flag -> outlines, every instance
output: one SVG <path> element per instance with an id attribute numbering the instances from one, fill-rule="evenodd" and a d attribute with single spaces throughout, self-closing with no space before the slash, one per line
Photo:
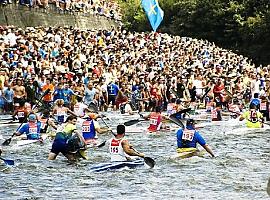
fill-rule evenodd
<path id="1" fill-rule="evenodd" d="M 158 0 L 142 0 L 142 6 L 145 11 L 147 15 L 151 25 L 154 31 L 156 32 L 156 31 L 163 19 L 164 15 L 164 14 L 163 10 L 159 7 Z"/>

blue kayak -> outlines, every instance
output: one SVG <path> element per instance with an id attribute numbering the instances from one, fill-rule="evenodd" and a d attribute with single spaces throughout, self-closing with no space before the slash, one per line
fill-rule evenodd
<path id="1" fill-rule="evenodd" d="M 132 168 L 130 169 L 136 168 L 142 166 L 144 166 L 144 160 L 142 159 L 134 159 L 136 160 L 128 161 L 111 162 L 109 163 L 102 163 L 90 168 L 90 171 L 95 172 L 100 172 L 110 170 L 115 170 L 120 169 L 125 167 Z"/>

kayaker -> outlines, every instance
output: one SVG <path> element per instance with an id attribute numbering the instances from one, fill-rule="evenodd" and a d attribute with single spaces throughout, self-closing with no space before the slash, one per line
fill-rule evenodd
<path id="1" fill-rule="evenodd" d="M 20 101 L 19 103 L 19 107 L 17 108 L 12 116 L 13 118 L 14 121 L 15 119 L 15 117 L 16 115 L 19 121 L 19 123 L 21 123 L 25 122 L 28 114 L 27 108 L 25 106 L 25 101 Z"/>
<path id="2" fill-rule="evenodd" d="M 182 128 L 177 131 L 177 145 L 178 149 L 189 148 L 193 148 L 191 149 L 197 148 L 197 143 L 198 143 L 213 157 L 215 157 L 214 154 L 209 146 L 207 145 L 205 140 L 204 139 L 196 129 L 195 131 L 195 121 L 192 119 L 188 119 L 186 123 L 186 128 L 183 130 Z"/>
<path id="3" fill-rule="evenodd" d="M 70 108 L 64 106 L 64 101 L 63 99 L 60 99 L 56 100 L 55 104 L 56 104 L 54 108 L 53 109 L 52 113 L 56 116 L 56 119 L 59 124 L 64 123 L 65 120 L 66 122 L 66 118 L 68 114 L 68 113 L 73 115 L 76 116 L 76 114 L 69 109 Z"/>
<path id="4" fill-rule="evenodd" d="M 232 103 L 230 104 L 228 104 L 228 111 L 232 113 L 230 113 L 231 118 L 232 118 L 236 119 L 241 113 L 240 107 L 239 104 L 239 100 L 235 97 L 232 101 Z"/>
<path id="5" fill-rule="evenodd" d="M 83 98 L 80 96 L 75 97 L 77 98 L 77 102 L 74 106 L 74 109 L 73 110 L 76 115 L 80 117 L 83 117 L 84 116 L 86 111 L 90 111 L 90 108 L 89 110 L 87 105 L 83 103 Z"/>
<path id="6" fill-rule="evenodd" d="M 132 159 L 128 156 L 133 156 L 144 157 L 144 153 L 140 153 L 134 150 L 132 145 L 130 144 L 128 140 L 124 138 L 125 134 L 125 126 L 123 125 L 118 125 L 117 128 L 117 133 L 114 138 L 113 138 L 108 141 L 109 143 L 109 150 L 111 157 L 111 161 L 113 162 L 122 161 L 126 161 Z"/>
<path id="7" fill-rule="evenodd" d="M 155 132 L 160 130 L 162 125 L 162 121 L 165 116 L 161 114 L 161 110 L 159 106 L 158 106 L 155 108 L 155 112 L 151 112 L 149 115 L 144 117 L 145 119 L 149 119 L 150 120 L 150 124 L 148 128 L 148 131 L 151 132 Z"/>
<path id="8" fill-rule="evenodd" d="M 134 114 L 139 112 L 137 111 L 133 111 L 132 108 L 131 103 L 127 98 L 127 100 L 119 104 L 120 112 L 121 114 L 125 114 L 128 113 L 130 115 L 134 115 Z"/>
<path id="9" fill-rule="evenodd" d="M 260 107 L 261 100 L 259 98 L 259 93 L 254 93 L 254 97 L 250 102 L 250 106 L 252 104 L 256 106 L 256 110 L 258 110 Z"/>
<path id="10" fill-rule="evenodd" d="M 257 106 L 254 104 L 250 104 L 250 109 L 242 114 L 239 119 L 239 121 L 243 121 L 244 119 L 246 120 L 246 124 L 247 128 L 262 128 L 263 126 L 264 119 L 262 113 L 261 114 L 258 110 L 257 112 Z"/>
<path id="11" fill-rule="evenodd" d="M 50 112 L 47 110 L 45 110 L 39 118 L 39 122 L 40 121 L 42 125 L 41 126 L 41 133 L 46 133 L 48 129 L 49 126 L 56 130 L 57 130 L 57 126 L 54 122 L 54 118 L 53 120 L 50 116 Z"/>
<path id="12" fill-rule="evenodd" d="M 177 109 L 178 107 L 176 103 L 176 98 L 172 98 L 170 101 L 170 103 L 168 103 L 167 108 L 167 115 L 169 116 L 177 112 Z"/>
<path id="13" fill-rule="evenodd" d="M 41 137 L 40 133 L 42 124 L 41 123 L 40 121 L 37 121 L 37 117 L 36 114 L 32 113 L 30 113 L 28 117 L 28 122 L 23 125 L 22 126 L 21 128 L 14 133 L 14 135 L 19 136 L 23 134 L 26 134 L 28 140 L 38 140 L 36 139 L 42 140 Z"/>
<path id="14" fill-rule="evenodd" d="M 96 145 L 97 143 L 97 137 L 98 139 L 97 133 L 100 134 L 106 133 L 112 129 L 108 128 L 101 128 L 98 122 L 98 121 L 95 120 L 99 117 L 98 114 L 97 114 L 90 112 L 88 113 L 87 113 L 85 117 L 85 121 L 82 124 L 82 134 L 84 139 L 87 144 L 91 144 Z"/>
<path id="15" fill-rule="evenodd" d="M 64 127 L 63 131 L 57 133 L 54 140 L 52 146 L 50 154 L 49 152 L 48 160 L 55 160 L 58 155 L 60 152 L 70 161 L 75 161 L 80 155 L 80 150 L 84 150 L 86 145 L 82 136 L 76 129 L 76 127 L 77 117 L 71 115 L 67 118 L 67 122 Z M 86 157 L 82 156 L 80 156 L 84 158 Z"/>
<path id="16" fill-rule="evenodd" d="M 222 113 L 221 104 L 220 102 L 217 103 L 213 103 L 213 108 L 211 112 L 211 117 L 212 121 L 222 121 L 222 115 L 221 111 Z"/>

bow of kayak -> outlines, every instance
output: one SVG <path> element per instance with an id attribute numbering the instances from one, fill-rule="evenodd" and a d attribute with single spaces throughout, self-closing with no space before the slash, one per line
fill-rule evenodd
<path id="1" fill-rule="evenodd" d="M 142 159 L 134 159 L 136 160 L 128 161 L 121 161 L 117 162 L 103 163 L 97 165 L 90 168 L 90 171 L 95 172 L 100 172 L 105 171 L 116 170 L 121 169 L 126 167 L 132 169 L 144 166 L 144 160 Z"/>

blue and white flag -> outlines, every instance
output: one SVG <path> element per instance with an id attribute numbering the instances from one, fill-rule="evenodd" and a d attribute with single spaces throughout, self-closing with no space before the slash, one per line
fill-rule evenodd
<path id="1" fill-rule="evenodd" d="M 156 32 L 156 31 L 163 19 L 164 15 L 164 14 L 163 10 L 159 7 L 158 0 L 142 0 L 142 6 L 145 11 L 147 15 L 151 25 L 154 31 Z"/>

